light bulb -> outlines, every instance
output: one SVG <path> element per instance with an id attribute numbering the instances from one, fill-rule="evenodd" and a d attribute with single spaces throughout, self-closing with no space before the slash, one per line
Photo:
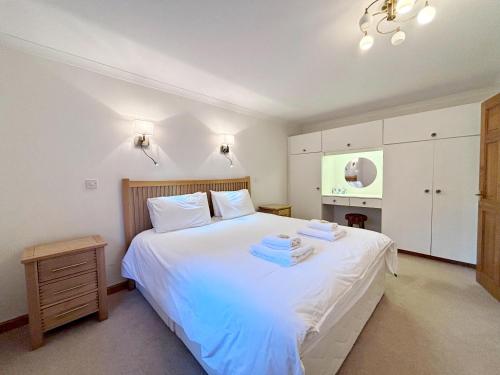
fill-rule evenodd
<path id="1" fill-rule="evenodd" d="M 399 30 L 391 37 L 391 41 L 392 45 L 396 46 L 402 44 L 405 40 L 406 36 L 404 32 L 400 30 Z"/>
<path id="2" fill-rule="evenodd" d="M 410 12 L 413 8 L 414 4 L 414 0 L 398 0 L 396 4 L 396 12 L 399 14 L 406 14 Z"/>
<path id="3" fill-rule="evenodd" d="M 361 50 L 366 50 L 370 49 L 373 45 L 374 43 L 374 39 L 372 36 L 368 35 L 365 32 L 365 34 L 359 43 L 359 46 Z"/>
<path id="4" fill-rule="evenodd" d="M 436 13 L 436 9 L 428 4 L 428 2 L 427 1 L 425 7 L 420 10 L 417 17 L 418 22 L 423 25 L 430 23 L 434 18 Z"/>

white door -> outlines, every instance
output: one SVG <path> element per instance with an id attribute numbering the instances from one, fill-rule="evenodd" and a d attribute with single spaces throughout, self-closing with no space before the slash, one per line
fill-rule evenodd
<path id="1" fill-rule="evenodd" d="M 479 147 L 480 143 L 479 136 L 454 138 L 435 141 L 434 182 L 433 200 L 432 239 L 431 255 L 435 256 L 475 264 L 476 259 L 478 204 L 478 197 L 474 194 L 478 193 L 479 179 Z"/>
<path id="2" fill-rule="evenodd" d="M 422 142 L 406 143 L 384 146 L 384 161 L 383 165 L 384 183 L 382 206 L 382 232 L 394 240 L 399 248 L 430 255 L 431 241 L 432 192 L 434 141 L 424 141 Z"/>
<path id="3" fill-rule="evenodd" d="M 289 202 L 292 206 L 292 216 L 298 218 L 304 219 L 321 218 L 321 206 L 322 208 L 320 187 L 321 185 L 321 153 L 310 153 L 299 155 L 289 155 Z"/>

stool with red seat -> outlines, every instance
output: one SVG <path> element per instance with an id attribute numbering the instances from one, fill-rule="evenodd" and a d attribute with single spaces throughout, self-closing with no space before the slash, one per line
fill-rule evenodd
<path id="1" fill-rule="evenodd" d="M 358 225 L 359 228 L 365 228 L 365 222 L 368 219 L 366 215 L 355 213 L 349 213 L 345 215 L 345 219 L 348 221 L 348 225 L 349 227 L 353 227 L 353 225 Z"/>

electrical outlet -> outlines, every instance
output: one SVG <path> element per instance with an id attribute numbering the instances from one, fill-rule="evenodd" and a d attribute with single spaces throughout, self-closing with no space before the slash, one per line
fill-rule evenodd
<path id="1" fill-rule="evenodd" d="M 98 188 L 98 183 L 97 179 L 86 179 L 85 182 L 85 188 L 88 190 L 94 190 Z"/>

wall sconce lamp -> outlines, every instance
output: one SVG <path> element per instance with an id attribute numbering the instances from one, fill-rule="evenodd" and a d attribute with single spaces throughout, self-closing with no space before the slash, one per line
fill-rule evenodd
<path id="1" fill-rule="evenodd" d="M 233 162 L 231 158 L 227 155 L 230 153 L 230 146 L 234 145 L 234 135 L 230 135 L 226 134 L 221 136 L 222 141 L 221 144 L 220 148 L 220 152 L 224 157 L 228 159 L 230 163 L 229 167 L 232 168 L 233 166 Z"/>
<path id="2" fill-rule="evenodd" d="M 152 122 L 143 120 L 134 120 L 134 132 L 138 135 L 134 139 L 134 143 L 136 147 L 140 147 L 142 151 L 148 158 L 152 160 L 155 166 L 159 166 L 159 163 L 149 155 L 146 151 L 150 144 L 149 137 L 153 135 L 154 124 Z"/>

